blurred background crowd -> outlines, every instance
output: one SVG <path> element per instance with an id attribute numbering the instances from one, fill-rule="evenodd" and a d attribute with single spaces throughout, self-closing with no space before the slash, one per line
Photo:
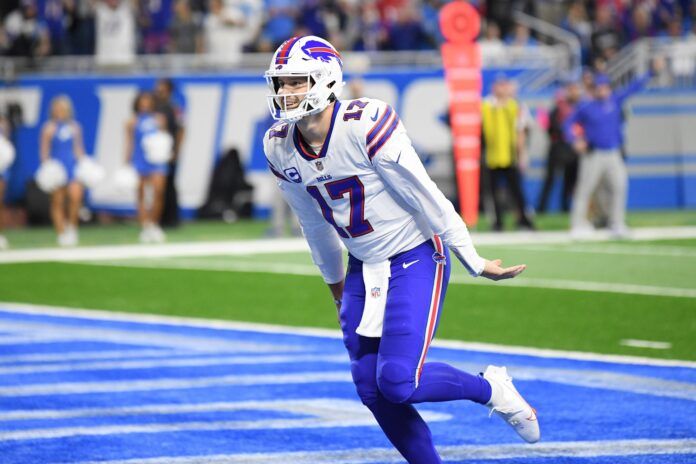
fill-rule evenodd
<path id="1" fill-rule="evenodd" d="M 272 121 L 259 103 L 266 92 L 260 76 L 272 52 L 291 36 L 315 35 L 327 38 L 341 52 L 368 52 L 344 54 L 348 87 L 342 98 L 376 97 L 398 104 L 400 114 L 408 115 L 410 134 L 432 177 L 455 199 L 450 130 L 439 49 L 442 39 L 437 16 L 447 0 L 1 0 L 0 5 L 0 55 L 13 59 L 0 59 L 0 135 L 16 146 L 16 160 L 0 167 L 0 197 L 10 208 L 0 205 L 0 227 L 53 222 L 61 245 L 77 244 L 77 223 L 138 215 L 142 242 L 163 242 L 162 227 L 178 226 L 180 218 L 220 218 L 231 223 L 240 217 L 271 218 L 268 235 L 281 236 L 287 228 L 298 234 L 298 225 L 269 181 L 260 138 Z M 696 96 L 696 0 L 471 0 L 483 20 L 480 35 L 483 92 L 480 209 L 492 230 L 543 228 L 542 214 L 559 209 L 576 217 L 570 227 L 580 234 L 594 227 L 610 226 L 617 237 L 626 237 L 625 208 L 689 208 L 696 202 L 693 119 Z M 95 158 L 115 180 L 122 164 L 134 164 L 133 196 L 123 195 L 105 181 L 92 187 L 72 174 L 77 160 Z M 34 184 L 34 174 L 47 159 L 67 158 L 67 187 L 51 191 L 51 202 Z M 141 141 L 151 132 L 167 131 L 174 142 L 170 160 L 148 165 Z M 636 119 L 623 102 L 647 87 L 654 91 L 654 101 L 644 101 Z M 598 111 L 576 118 L 580 108 L 594 102 L 614 104 L 611 116 Z M 614 164 L 589 168 L 586 159 L 595 151 Z M 396 65 L 407 72 L 387 73 Z M 579 190 L 587 191 L 578 203 Z M 600 124 L 590 124 L 597 114 Z"/>
<path id="2" fill-rule="evenodd" d="M 223 62 L 234 62 L 245 52 L 270 52 L 290 36 L 312 34 L 327 38 L 341 50 L 372 51 L 436 49 L 441 41 L 436 14 L 446 0 L 69 0 L 2 0 L 0 7 L 0 54 L 38 58 L 53 55 L 95 55 L 109 62 L 127 62 L 137 54 L 204 54 Z M 486 20 L 480 39 L 490 48 L 504 46 L 534 47 L 540 39 L 525 26 L 514 22 L 512 12 L 521 11 L 559 26 L 577 36 L 582 48 L 582 63 L 589 66 L 597 60 L 607 60 L 628 43 L 640 38 L 670 38 L 689 37 L 696 40 L 694 21 L 696 6 L 693 0 L 480 0 L 471 2 Z"/>

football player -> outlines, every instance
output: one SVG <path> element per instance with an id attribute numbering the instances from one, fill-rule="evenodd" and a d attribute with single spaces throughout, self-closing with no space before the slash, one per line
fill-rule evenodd
<path id="1" fill-rule="evenodd" d="M 525 264 L 502 268 L 500 260 L 485 260 L 477 254 L 464 222 L 425 171 L 394 108 L 379 100 L 364 98 L 348 101 L 339 100 L 343 86 L 342 58 L 330 43 L 316 36 L 292 37 L 278 48 L 265 75 L 270 91 L 267 104 L 276 123 L 265 133 L 264 146 L 268 164 L 284 196 L 297 215 L 315 261 L 334 298 L 351 363 L 352 376 L 362 402 L 369 408 L 389 440 L 410 463 L 441 463 L 428 427 L 412 404 L 466 399 L 485 405 L 502 417 L 526 442 L 538 442 L 540 435 L 535 411 L 520 397 L 504 367 L 489 366 L 483 375 L 471 375 L 444 363 L 424 362 L 439 320 L 451 269 L 450 250 L 472 275 L 497 280 L 515 277 L 525 269 Z M 349 251 L 348 270 L 344 273 L 340 239 Z"/>

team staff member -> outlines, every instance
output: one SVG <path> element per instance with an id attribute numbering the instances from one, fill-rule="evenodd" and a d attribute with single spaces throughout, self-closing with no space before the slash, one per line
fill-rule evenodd
<path id="1" fill-rule="evenodd" d="M 563 132 L 563 123 L 577 107 L 582 97 L 582 88 L 579 82 L 570 82 L 565 87 L 563 91 L 558 97 L 550 115 L 550 123 L 548 131 L 550 142 L 544 183 L 537 208 L 537 213 L 545 213 L 556 175 L 560 172 L 563 177 L 563 184 L 561 200 L 561 207 L 564 212 L 569 212 L 577 175 L 577 154 L 574 149 L 565 139 Z"/>
<path id="2" fill-rule="evenodd" d="M 503 230 L 504 204 L 498 193 L 501 186 L 505 181 L 514 202 L 518 217 L 517 222 L 518 228 L 533 229 L 534 225 L 526 212 L 526 203 L 521 184 L 521 177 L 520 166 L 526 165 L 526 118 L 525 109 L 516 99 L 512 98 L 513 85 L 506 77 L 502 76 L 497 78 L 493 85 L 492 95 L 485 99 L 482 105 L 482 122 L 483 144 L 485 148 L 485 172 L 488 171 L 491 195 L 494 203 L 495 219 L 493 229 L 497 231 Z"/>
<path id="3" fill-rule="evenodd" d="M 9 244 L 6 238 L 2 233 L 4 225 L 4 203 L 5 183 L 5 179 L 7 170 L 0 170 L 0 251 L 8 248 Z M 4 116 L 0 115 L 0 137 L 3 137 L 9 141 L 10 137 L 10 126 L 7 120 Z"/>
<path id="4" fill-rule="evenodd" d="M 603 179 L 607 181 L 611 194 L 611 207 L 609 213 L 609 226 L 614 237 L 619 238 L 627 236 L 628 230 L 625 220 L 625 213 L 627 194 L 627 170 L 621 152 L 623 137 L 623 121 L 622 106 L 628 98 L 642 89 L 664 66 L 664 60 L 660 58 L 653 60 L 649 73 L 635 80 L 622 90 L 613 93 L 610 79 L 607 75 L 601 74 L 595 77 L 594 98 L 578 107 L 564 123 L 564 135 L 580 155 L 579 171 L 571 215 L 571 235 L 581 238 L 591 232 L 593 228 L 587 217 L 589 201 L 599 182 Z M 572 128 L 576 124 L 582 127 L 584 135 L 580 138 Z"/>
<path id="5" fill-rule="evenodd" d="M 163 211 L 160 220 L 160 225 L 164 227 L 176 227 L 180 223 L 177 191 L 175 183 L 178 156 L 181 149 L 184 133 L 184 127 L 182 121 L 182 113 L 180 108 L 176 104 L 173 99 L 174 89 L 174 84 L 171 79 L 165 78 L 157 81 L 154 92 L 155 106 L 155 111 L 164 117 L 166 124 L 165 130 L 172 136 L 174 141 L 173 154 L 171 161 L 168 164 L 168 171 L 165 188 Z"/>

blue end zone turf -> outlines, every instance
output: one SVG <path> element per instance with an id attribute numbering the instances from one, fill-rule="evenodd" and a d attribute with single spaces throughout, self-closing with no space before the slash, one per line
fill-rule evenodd
<path id="1" fill-rule="evenodd" d="M 242 324 L 197 322 L 189 324 L 169 319 L 77 312 L 5 305 L 0 311 L 0 457 L 2 464 L 116 462 L 145 464 L 240 463 L 402 463 L 357 397 L 351 381 L 347 356 L 339 336 L 299 335 L 290 328 L 248 328 Z M 486 408 L 467 402 L 434 403 L 417 406 L 428 419 L 436 442 L 446 462 L 488 463 L 496 462 L 612 464 L 696 462 L 696 371 L 693 367 L 628 364 L 494 353 L 433 347 L 428 359 L 449 362 L 471 372 L 481 372 L 487 364 L 506 365 L 520 391 L 538 411 L 543 441 L 535 446 L 522 444 L 512 430 L 496 418 L 488 418 Z"/>

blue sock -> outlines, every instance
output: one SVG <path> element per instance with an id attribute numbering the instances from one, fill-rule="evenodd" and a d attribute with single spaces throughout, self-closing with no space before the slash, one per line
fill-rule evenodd
<path id="1" fill-rule="evenodd" d="M 491 395 L 491 386 L 482 376 L 474 375 L 461 371 L 445 363 L 431 362 L 424 364 L 418 386 L 408 401 L 409 403 L 432 402 L 439 402 L 465 399 L 473 401 L 484 405 L 490 401 Z"/>
<path id="2" fill-rule="evenodd" d="M 377 400 L 367 406 L 372 412 L 386 436 L 396 448 L 409 463 L 438 464 L 442 462 L 434 446 L 431 433 L 427 425 L 413 406 L 409 404 L 398 404 L 387 401 L 382 395 L 378 395 Z"/>

